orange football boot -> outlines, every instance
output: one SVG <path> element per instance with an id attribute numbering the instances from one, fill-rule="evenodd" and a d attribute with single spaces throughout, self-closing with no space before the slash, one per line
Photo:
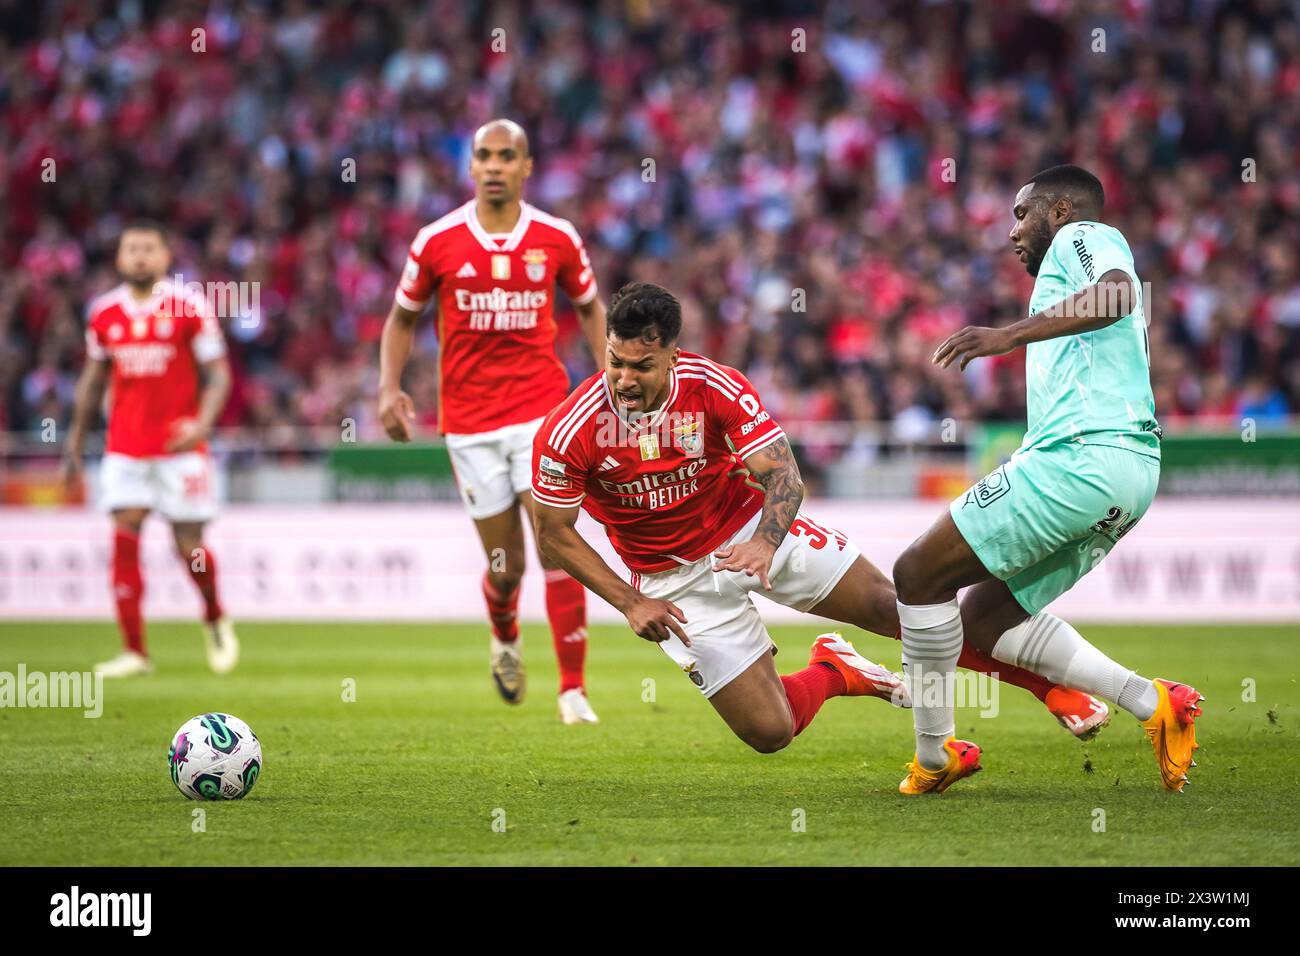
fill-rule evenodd
<path id="1" fill-rule="evenodd" d="M 1205 698 L 1191 686 L 1162 679 L 1155 679 L 1153 683 L 1157 690 L 1158 702 L 1152 717 L 1142 722 L 1147 737 L 1151 741 L 1158 765 L 1163 786 L 1168 790 L 1182 792 L 1188 781 L 1187 772 L 1196 765 L 1193 756 L 1197 746 L 1194 719 L 1202 714 L 1200 704 Z"/>
<path id="2" fill-rule="evenodd" d="M 846 685 L 846 694 L 850 696 L 872 696 L 889 701 L 898 707 L 911 708 L 911 699 L 902 677 L 861 656 L 850 643 L 838 633 L 829 633 L 818 636 L 812 645 L 809 664 L 825 663 L 833 667 L 842 675 Z"/>
<path id="3" fill-rule="evenodd" d="M 906 767 L 910 773 L 899 785 L 899 792 L 906 795 L 917 795 L 927 793 L 942 793 L 955 782 L 982 769 L 980 763 L 981 750 L 978 745 L 950 737 L 943 745 L 949 756 L 948 762 L 942 770 L 932 771 L 924 768 L 915 757 Z"/>
<path id="4" fill-rule="evenodd" d="M 1059 723 L 1081 741 L 1093 740 L 1108 724 L 1110 719 L 1109 709 L 1105 702 L 1085 693 L 1056 684 L 1047 694 L 1044 703 Z"/>

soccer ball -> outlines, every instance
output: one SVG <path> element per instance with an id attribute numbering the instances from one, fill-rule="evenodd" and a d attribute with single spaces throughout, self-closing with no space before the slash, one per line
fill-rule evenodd
<path id="1" fill-rule="evenodd" d="M 261 771 L 262 759 L 260 743 L 252 729 L 243 721 L 229 714 L 207 713 L 193 718 L 184 723 L 173 737 L 169 755 L 171 780 L 185 796 L 192 799 L 217 800 L 241 799 L 255 786 Z"/>

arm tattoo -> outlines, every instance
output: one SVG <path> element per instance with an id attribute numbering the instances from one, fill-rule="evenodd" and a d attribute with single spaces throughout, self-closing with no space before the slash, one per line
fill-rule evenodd
<path id="1" fill-rule="evenodd" d="M 804 488 L 798 467 L 787 439 L 782 437 L 755 455 L 763 462 L 764 470 L 753 475 L 764 489 L 764 501 L 761 518 L 753 538 L 765 541 L 775 549 L 781 544 L 796 516 L 804 495 Z"/>

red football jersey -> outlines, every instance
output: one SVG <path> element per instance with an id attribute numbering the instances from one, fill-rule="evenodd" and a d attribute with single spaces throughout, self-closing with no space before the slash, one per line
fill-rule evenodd
<path id="1" fill-rule="evenodd" d="M 110 402 L 106 451 L 137 457 L 150 457 L 168 454 L 166 446 L 178 421 L 195 417 L 199 411 L 200 364 L 222 357 L 227 350 L 217 320 L 209 315 L 203 298 L 177 288 L 171 280 L 162 281 L 157 294 L 144 302 L 133 299 L 125 283 L 92 301 L 88 311 L 86 346 L 89 359 L 111 361 Z"/>
<path id="2" fill-rule="evenodd" d="M 762 509 L 762 494 L 752 483 L 742 460 L 779 439 L 784 433 L 763 407 L 750 382 L 738 371 L 684 351 L 670 376 L 669 395 L 662 407 L 633 428 L 624 425 L 603 372 L 588 379 L 547 416 L 534 438 L 532 495 L 540 503 L 560 507 L 582 506 L 605 527 L 613 546 L 629 569 L 652 574 L 706 556 Z"/>
<path id="3" fill-rule="evenodd" d="M 395 297 L 399 306 L 419 312 L 437 292 L 438 308 L 440 431 L 455 434 L 479 433 L 542 417 L 567 395 L 568 375 L 553 350 L 557 331 L 552 303 L 556 282 L 576 305 L 588 304 L 597 294 L 596 282 L 583 242 L 571 224 L 523 202 L 517 226 L 507 235 L 489 235 L 479 222 L 474 199 L 419 231 L 411 247 Z"/>

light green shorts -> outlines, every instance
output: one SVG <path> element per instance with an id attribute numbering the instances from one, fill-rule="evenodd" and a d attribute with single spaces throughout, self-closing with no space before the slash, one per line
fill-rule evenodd
<path id="1" fill-rule="evenodd" d="M 1111 446 L 1065 442 L 1045 448 L 1023 449 L 951 503 L 950 512 L 959 531 L 991 574 L 1006 582 L 1012 594 L 1029 614 L 1037 613 L 1070 588 L 1105 557 L 1123 535 L 1145 514 L 1154 496 L 1160 472 L 1158 459 Z"/>

